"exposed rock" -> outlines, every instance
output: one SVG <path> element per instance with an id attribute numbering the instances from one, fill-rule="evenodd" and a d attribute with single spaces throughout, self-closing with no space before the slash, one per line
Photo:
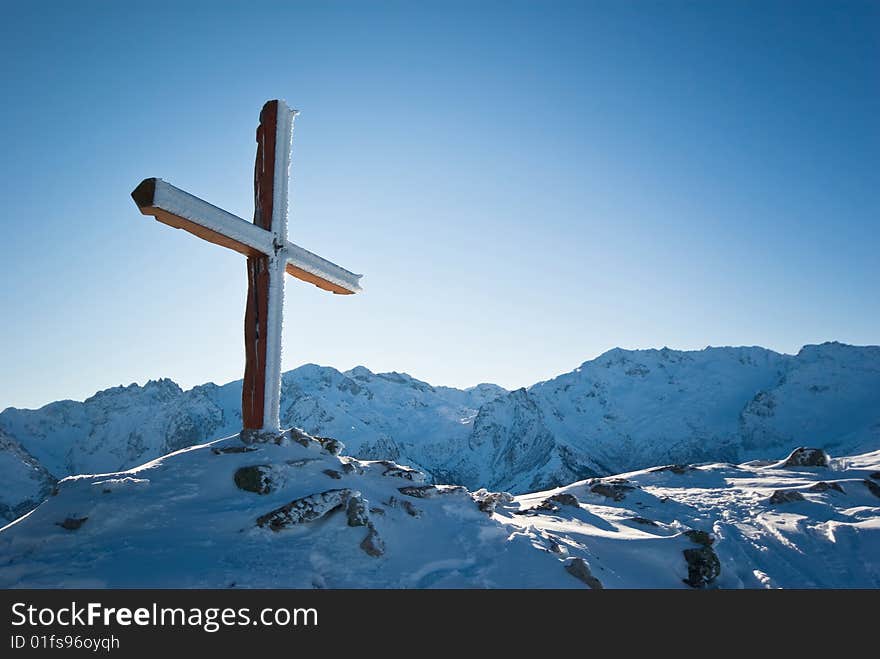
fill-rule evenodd
<path id="1" fill-rule="evenodd" d="M 273 442 L 278 443 L 284 434 L 270 431 L 268 432 L 257 429 L 242 429 L 239 435 L 240 440 L 245 444 L 268 443 Z"/>
<path id="2" fill-rule="evenodd" d="M 359 526 L 368 526 L 370 522 L 368 510 L 368 501 L 358 493 L 354 493 L 349 497 L 346 509 L 346 513 L 348 525 L 352 527 Z"/>
<path id="3" fill-rule="evenodd" d="M 441 493 L 434 485 L 423 485 L 421 486 L 406 486 L 398 488 L 398 491 L 407 496 L 418 498 L 431 498 Z"/>
<path id="4" fill-rule="evenodd" d="M 384 509 L 380 507 L 371 507 L 369 510 L 371 514 L 381 515 L 384 516 L 385 514 L 385 509 Z"/>
<path id="5" fill-rule="evenodd" d="M 350 459 L 342 462 L 342 471 L 347 474 L 364 474 L 363 469 L 359 467 L 357 463 L 353 460 Z"/>
<path id="6" fill-rule="evenodd" d="M 239 468 L 234 475 L 234 480 L 237 487 L 242 490 L 256 493 L 262 495 L 269 494 L 272 490 L 271 467 L 264 465 L 254 465 Z"/>
<path id="7" fill-rule="evenodd" d="M 649 469 L 649 472 L 656 473 L 668 471 L 678 475 L 682 475 L 688 472 L 698 470 L 696 468 L 686 464 L 672 464 Z"/>
<path id="8" fill-rule="evenodd" d="M 360 544 L 361 549 L 370 556 L 375 557 L 379 557 L 384 553 L 385 549 L 384 543 L 373 525 L 371 523 L 368 528 L 368 532 L 367 534 Z"/>
<path id="9" fill-rule="evenodd" d="M 233 446 L 220 448 L 216 447 L 212 448 L 212 453 L 216 455 L 233 454 L 238 454 L 260 450 L 256 447 L 248 445 L 244 445 L 242 446 Z"/>
<path id="10" fill-rule="evenodd" d="M 482 488 L 470 494 L 472 498 L 478 506 L 481 511 L 489 514 L 493 514 L 498 504 L 505 504 L 512 503 L 514 498 L 510 493 L 504 492 L 491 492 L 484 488 Z"/>
<path id="11" fill-rule="evenodd" d="M 268 526 L 272 531 L 279 531 L 284 528 L 298 524 L 316 520 L 346 505 L 352 492 L 349 488 L 331 490 L 307 496 L 293 501 L 258 518 L 256 523 L 260 527 Z"/>
<path id="12" fill-rule="evenodd" d="M 313 439 L 319 443 L 322 447 L 325 450 L 332 455 L 339 455 L 345 447 L 343 443 L 336 439 L 325 437 L 314 437 Z"/>
<path id="13" fill-rule="evenodd" d="M 621 501 L 626 497 L 626 493 L 636 488 L 624 479 L 615 478 L 611 478 L 597 482 L 590 487 L 591 492 L 613 499 L 615 501 Z"/>
<path id="14" fill-rule="evenodd" d="M 696 544 L 709 547 L 714 543 L 714 539 L 708 532 L 694 529 L 690 529 L 683 534 Z"/>
<path id="15" fill-rule="evenodd" d="M 868 479 L 862 481 L 872 494 L 880 498 L 880 486 Z"/>
<path id="16" fill-rule="evenodd" d="M 395 508 L 403 508 L 408 515 L 416 518 L 420 517 L 421 513 L 409 500 L 400 500 L 393 496 L 385 503 L 390 507 Z"/>
<path id="17" fill-rule="evenodd" d="M 323 472 L 326 475 L 332 478 L 337 480 L 342 478 L 342 474 L 336 470 L 330 469 L 324 469 Z"/>
<path id="18" fill-rule="evenodd" d="M 57 525 L 67 530 L 76 530 L 80 528 L 88 519 L 88 517 L 77 518 L 69 517 L 62 522 L 56 522 L 56 526 Z"/>
<path id="19" fill-rule="evenodd" d="M 647 518 L 639 516 L 637 516 L 630 519 L 630 521 L 643 525 L 657 527 L 659 526 L 657 522 Z"/>
<path id="20" fill-rule="evenodd" d="M 399 465 L 393 462 L 386 460 L 382 460 L 377 463 L 385 468 L 383 476 L 402 478 L 418 483 L 423 483 L 425 479 L 425 475 L 420 471 L 404 466 Z"/>
<path id="21" fill-rule="evenodd" d="M 577 508 L 580 508 L 580 503 L 574 495 L 567 493 L 558 493 L 543 500 L 534 510 L 551 511 L 558 511 L 561 506 L 569 506 Z"/>
<path id="22" fill-rule="evenodd" d="M 839 483 L 834 481 L 830 482 L 820 481 L 808 488 L 812 492 L 825 492 L 829 490 L 834 490 L 841 493 L 846 493 L 842 487 Z"/>
<path id="23" fill-rule="evenodd" d="M 830 459 L 828 455 L 824 450 L 817 448 L 798 447 L 787 457 L 782 466 L 785 467 L 827 467 Z"/>
<path id="24" fill-rule="evenodd" d="M 876 472 L 874 472 L 869 475 L 869 477 L 876 480 L 880 480 L 880 471 Z"/>
<path id="25" fill-rule="evenodd" d="M 701 588 L 711 584 L 721 574 L 721 564 L 714 550 L 709 546 L 702 546 L 698 548 L 691 548 L 683 550 L 683 553 L 688 566 L 688 578 L 683 581 L 693 588 Z"/>
<path id="26" fill-rule="evenodd" d="M 546 537 L 549 547 L 549 551 L 558 554 L 567 554 L 567 549 L 560 544 L 554 536 L 548 534 Z"/>
<path id="27" fill-rule="evenodd" d="M 603 589 L 603 585 L 591 572 L 588 565 L 582 558 L 576 557 L 565 560 L 564 567 L 567 572 L 587 585 L 590 589 Z"/>
<path id="28" fill-rule="evenodd" d="M 804 496 L 797 490 L 776 490 L 769 499 L 769 503 L 774 504 L 781 504 L 795 502 L 804 500 Z"/>

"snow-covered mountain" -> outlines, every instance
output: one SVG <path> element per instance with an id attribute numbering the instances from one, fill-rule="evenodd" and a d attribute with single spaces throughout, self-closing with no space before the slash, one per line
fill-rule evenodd
<path id="1" fill-rule="evenodd" d="M 283 375 L 281 420 L 284 427 L 299 427 L 314 435 L 339 437 L 353 456 L 365 459 L 392 459 L 417 466 L 438 481 L 519 492 L 533 491 L 582 479 L 675 462 L 738 461 L 786 452 L 799 445 L 816 445 L 842 455 L 880 449 L 880 348 L 830 343 L 805 347 L 796 355 L 785 355 L 761 348 L 710 348 L 700 351 L 614 349 L 555 379 L 512 392 L 488 383 L 466 390 L 432 386 L 402 373 L 373 373 L 361 366 L 346 372 L 311 364 Z M 239 432 L 241 381 L 223 385 L 205 384 L 184 392 L 170 379 L 104 390 L 84 402 L 60 401 L 36 410 L 7 409 L 0 414 L 0 476 L 10 483 L 0 513 L 8 519 L 40 497 L 54 477 L 121 470 L 175 450 Z M 34 478 L 19 479 L 29 468 Z"/>
<path id="2" fill-rule="evenodd" d="M 340 455 L 340 443 L 291 430 L 274 443 L 244 445 L 237 436 L 185 449 L 125 472 L 67 478 L 59 482 L 53 496 L 29 514 L 0 529 L 0 588 L 68 587 L 81 588 L 207 587 L 212 588 L 688 588 L 880 588 L 880 452 L 830 460 L 822 451 L 798 451 L 788 459 L 769 463 L 674 465 L 579 482 L 554 490 L 520 496 L 427 483 L 423 473 L 388 461 L 364 461 Z"/>

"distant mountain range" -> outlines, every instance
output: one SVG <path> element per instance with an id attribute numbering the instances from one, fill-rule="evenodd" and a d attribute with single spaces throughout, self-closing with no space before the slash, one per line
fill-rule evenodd
<path id="1" fill-rule="evenodd" d="M 346 453 L 363 459 L 389 459 L 421 468 L 435 481 L 521 493 L 661 464 L 718 461 L 735 462 L 783 454 L 800 445 L 818 446 L 838 455 L 862 453 L 880 448 L 880 347 L 829 343 L 806 346 L 795 356 L 756 347 L 720 347 L 695 351 L 614 349 L 557 378 L 512 392 L 488 383 L 464 390 L 433 386 L 402 373 L 374 373 L 361 366 L 346 372 L 309 364 L 283 374 L 281 425 L 299 427 L 311 434 L 338 438 L 347 445 Z M 180 448 L 239 432 L 241 381 L 223 385 L 207 384 L 185 391 L 169 379 L 103 390 L 83 402 L 59 401 L 35 410 L 9 408 L 0 413 L 0 476 L 6 486 L 0 494 L 0 516 L 11 520 L 35 506 L 50 492 L 56 479 L 73 474 L 123 470 Z"/>

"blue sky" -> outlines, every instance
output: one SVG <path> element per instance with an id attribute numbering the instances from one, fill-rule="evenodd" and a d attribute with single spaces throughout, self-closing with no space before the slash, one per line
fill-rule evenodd
<path id="1" fill-rule="evenodd" d="M 254 131 L 261 103 L 279 96 L 301 110 L 294 136 L 290 234 L 293 241 L 364 275 L 365 294 L 341 298 L 288 278 L 283 363 L 285 370 L 305 363 L 404 371 L 436 384 L 466 386 L 489 380 L 513 388 L 555 376 L 614 346 L 697 349 L 710 345 L 762 345 L 788 353 L 815 341 L 880 344 L 880 4 L 873 2 L 613 2 L 392 3 L 52 2 L 6 4 L 0 30 L 2 57 L 2 294 L 0 406 L 36 406 L 58 398 L 84 398 L 100 388 L 166 376 L 186 386 L 241 378 L 245 269 L 242 257 L 139 215 L 128 194 L 141 179 L 155 175 L 246 218 L 251 217 Z"/>

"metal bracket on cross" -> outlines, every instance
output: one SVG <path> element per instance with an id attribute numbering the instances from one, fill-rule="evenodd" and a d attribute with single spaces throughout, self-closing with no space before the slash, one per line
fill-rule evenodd
<path id="1" fill-rule="evenodd" d="M 246 362 L 242 396 L 242 418 L 245 435 L 275 435 L 280 429 L 281 343 L 285 273 L 334 293 L 346 295 L 361 292 L 359 281 L 361 277 L 287 240 L 288 184 L 293 122 L 297 112 L 288 108 L 284 101 L 272 100 L 263 106 L 257 131 L 257 150 L 254 179 L 255 211 L 252 223 L 217 207 L 158 178 L 148 178 L 141 182 L 131 194 L 140 211 L 168 225 L 185 230 L 205 240 L 234 250 L 247 257 L 248 291 L 245 318 L 245 340 Z"/>

